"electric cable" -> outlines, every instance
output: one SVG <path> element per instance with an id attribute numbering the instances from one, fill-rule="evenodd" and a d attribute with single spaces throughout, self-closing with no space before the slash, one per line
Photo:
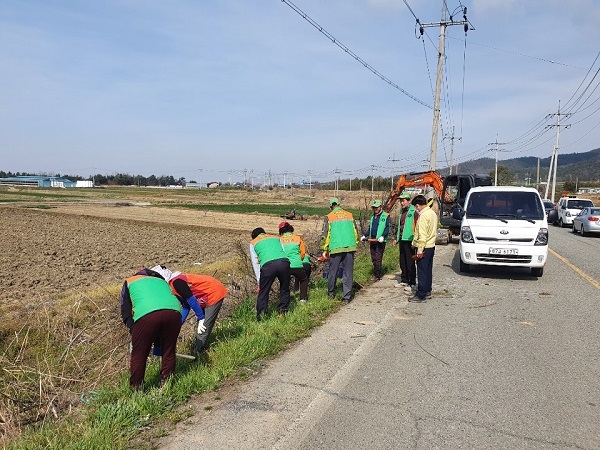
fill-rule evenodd
<path id="1" fill-rule="evenodd" d="M 573 93 L 569 99 L 565 104 L 564 107 L 567 108 L 569 107 L 569 104 L 575 95 L 576 93 L 581 87 L 591 72 L 596 62 L 600 56 L 600 52 L 599 52 L 587 72 L 585 76 L 578 87 Z"/>
<path id="2" fill-rule="evenodd" d="M 480 43 L 470 40 L 471 45 L 477 45 L 483 47 L 489 48 L 495 50 L 512 54 L 549 63 L 563 66 L 578 69 L 583 69 L 580 67 L 571 65 L 552 60 L 550 60 L 543 58 L 529 55 L 509 50 L 503 49 L 496 47 Z M 457 38 L 449 36 L 450 39 L 460 39 L 462 38 Z"/>
<path id="3" fill-rule="evenodd" d="M 326 37 L 333 43 L 351 56 L 360 63 L 367 69 L 384 81 L 414 101 L 432 110 L 432 107 L 400 87 L 395 83 L 377 70 L 342 43 L 316 22 L 289 0 L 280 0 L 286 4 Z"/>

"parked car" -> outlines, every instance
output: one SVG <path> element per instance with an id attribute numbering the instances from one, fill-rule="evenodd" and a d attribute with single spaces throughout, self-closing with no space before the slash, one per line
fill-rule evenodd
<path id="1" fill-rule="evenodd" d="M 572 226 L 573 219 L 584 207 L 593 207 L 594 205 L 592 201 L 588 199 L 579 198 L 572 196 L 568 197 L 561 197 L 558 202 L 557 207 L 557 213 L 555 225 L 562 227 L 568 226 Z"/>
<path id="2" fill-rule="evenodd" d="M 574 217 L 573 222 L 573 232 L 580 232 L 582 236 L 586 236 L 592 233 L 600 233 L 600 207 L 584 207 L 578 215 Z"/>
<path id="3" fill-rule="evenodd" d="M 555 209 L 555 205 L 554 204 L 551 200 L 547 199 L 543 199 L 545 200 L 542 200 L 545 211 L 547 216 L 549 216 L 550 212 L 554 210 Z"/>

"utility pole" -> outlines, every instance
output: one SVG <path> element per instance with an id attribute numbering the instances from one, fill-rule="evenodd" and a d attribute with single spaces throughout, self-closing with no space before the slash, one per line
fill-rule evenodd
<path id="1" fill-rule="evenodd" d="M 498 152 L 500 151 L 504 151 L 503 149 L 499 149 L 498 146 L 501 145 L 505 145 L 505 143 L 498 143 L 497 137 L 494 143 L 487 144 L 495 146 L 495 169 L 494 186 L 497 186 L 498 170 Z"/>
<path id="2" fill-rule="evenodd" d="M 389 158 L 388 161 L 391 161 L 393 164 L 391 180 L 391 190 L 394 190 L 394 180 L 395 166 L 395 162 L 401 161 L 399 159 L 395 159 L 395 153 L 394 153 L 392 158 Z"/>
<path id="3" fill-rule="evenodd" d="M 536 184 L 536 188 L 539 192 L 540 186 L 540 158 L 538 157 L 537 165 Z"/>
<path id="4" fill-rule="evenodd" d="M 544 198 L 549 199 L 549 198 L 548 194 L 552 177 L 552 171 L 554 167 L 555 151 L 555 146 L 553 146 L 550 162 L 549 169 L 549 171 L 547 179 L 545 193 Z M 552 201 L 554 202 L 553 198 Z"/>
<path id="5" fill-rule="evenodd" d="M 452 175 L 453 169 L 453 161 L 454 145 L 454 141 L 457 140 L 461 141 L 463 137 L 455 137 L 454 132 L 455 130 L 453 125 L 452 131 L 452 135 L 449 137 L 444 137 L 447 138 L 451 140 L 451 151 L 450 156 L 449 171 L 449 175 Z"/>
<path id="6" fill-rule="evenodd" d="M 339 176 L 340 170 L 336 168 L 335 170 L 334 168 L 335 178 L 335 191 L 334 195 L 337 197 L 338 196 L 339 184 Z"/>
<path id="7" fill-rule="evenodd" d="M 374 167 L 376 166 L 372 165 L 371 166 L 371 171 L 372 185 L 371 189 L 372 191 L 372 195 L 374 191 Z"/>
<path id="8" fill-rule="evenodd" d="M 554 116 L 558 117 L 556 125 L 549 125 L 545 127 L 548 128 L 557 127 L 556 140 L 553 149 L 551 160 L 551 165 L 549 171 L 549 175 L 546 188 L 545 198 L 549 198 L 548 195 L 548 186 L 550 182 L 550 177 L 552 173 L 552 193 L 550 199 L 553 203 L 555 200 L 556 176 L 557 168 L 557 164 L 559 145 L 559 140 L 560 130 L 561 126 L 565 128 L 569 128 L 571 124 L 567 125 L 561 125 L 560 121 L 562 116 L 568 117 L 572 114 L 560 114 L 560 101 L 559 99 L 558 112 L 555 114 L 548 115 L 547 118 Z"/>
<path id="9" fill-rule="evenodd" d="M 445 34 L 447 26 L 452 25 L 463 25 L 465 36 L 469 28 L 469 23 L 466 16 L 468 8 L 464 7 L 462 11 L 463 15 L 463 19 L 455 22 L 452 14 L 448 22 L 446 17 L 447 13 L 446 0 L 442 0 L 442 10 L 440 22 L 421 24 L 417 18 L 420 28 L 420 32 L 422 36 L 425 27 L 440 27 L 436 83 L 434 103 L 434 113 L 432 129 L 431 149 L 429 170 L 434 171 L 436 168 L 437 148 L 440 108 L 440 101 L 445 43 Z"/>

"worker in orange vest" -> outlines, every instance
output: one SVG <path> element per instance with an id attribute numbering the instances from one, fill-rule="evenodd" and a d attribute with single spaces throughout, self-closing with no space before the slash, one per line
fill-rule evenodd
<path id="1" fill-rule="evenodd" d="M 173 292 L 178 298 L 186 299 L 192 296 L 197 300 L 200 310 L 194 305 L 184 306 L 182 310 L 182 324 L 186 319 L 191 308 L 193 309 L 198 319 L 197 330 L 194 351 L 194 356 L 196 356 L 207 347 L 207 343 L 223 303 L 228 293 L 228 289 L 217 279 L 209 275 L 173 272 L 163 266 L 156 270 L 167 278 Z"/>

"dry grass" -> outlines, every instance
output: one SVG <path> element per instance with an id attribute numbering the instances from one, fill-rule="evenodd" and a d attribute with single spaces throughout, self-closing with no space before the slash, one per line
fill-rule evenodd
<path id="1" fill-rule="evenodd" d="M 65 303 L 58 306 L 42 305 L 38 308 L 25 313 L 26 317 L 12 315 L 3 324 L 0 344 L 4 350 L 0 357 L 3 374 L 0 378 L 0 430 L 2 437 L 10 437 L 19 434 L 25 426 L 43 421 L 57 419 L 69 413 L 85 399 L 86 393 L 93 392 L 101 382 L 116 381 L 123 368 L 128 349 L 123 343 L 128 341 L 126 328 L 113 326 L 120 321 L 112 292 L 107 291 L 101 296 L 91 297 L 83 293 L 71 303 Z"/>
<path id="2" fill-rule="evenodd" d="M 121 284 L 73 294 L 61 301 L 42 304 L 37 308 L 29 308 L 25 311 L 5 310 L 3 315 L 5 319 L 0 326 L 0 346 L 4 349 L 0 357 L 2 372 L 0 379 L 0 442 L 5 442 L 20 435 L 27 427 L 40 425 L 45 422 L 60 420 L 77 411 L 80 405 L 102 386 L 118 386 L 119 380 L 128 375 L 129 361 L 128 344 L 130 337 L 126 327 L 121 325 L 119 301 Z M 218 278 L 226 284 L 230 292 L 219 316 L 219 321 L 229 316 L 237 305 L 254 293 L 256 284 L 246 248 L 239 242 L 235 250 L 237 256 L 229 260 L 189 268 L 188 272 L 209 274 Z M 178 345 L 180 353 L 189 353 L 195 333 L 192 321 L 188 321 L 182 329 Z"/>

